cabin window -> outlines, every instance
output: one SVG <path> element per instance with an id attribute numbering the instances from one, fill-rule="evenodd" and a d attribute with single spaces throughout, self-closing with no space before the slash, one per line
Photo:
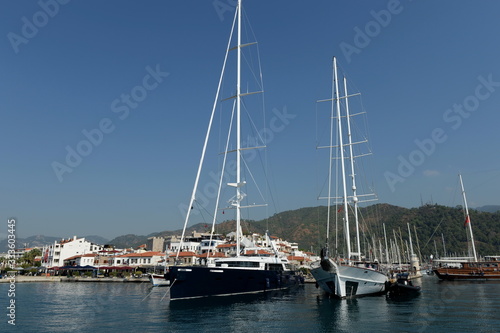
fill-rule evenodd
<path id="1" fill-rule="evenodd" d="M 222 264 L 226 264 L 228 268 L 229 267 L 259 267 L 259 263 L 257 262 L 238 261 L 233 261 L 229 262 L 217 262 L 216 265 L 218 267 L 222 266 L 220 265 Z"/>
<path id="2" fill-rule="evenodd" d="M 268 264 L 268 270 L 275 271 L 283 271 L 283 266 L 280 264 Z"/>

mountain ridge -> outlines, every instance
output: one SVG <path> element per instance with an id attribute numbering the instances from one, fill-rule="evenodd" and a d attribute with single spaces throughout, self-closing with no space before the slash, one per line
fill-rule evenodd
<path id="1" fill-rule="evenodd" d="M 361 243 L 367 245 L 370 241 L 373 234 L 382 239 L 384 233 L 383 228 L 385 224 L 387 238 L 394 238 L 394 235 L 403 240 L 408 238 L 408 224 L 410 225 L 414 247 L 419 247 L 423 255 L 435 254 L 443 255 L 444 247 L 450 253 L 463 254 L 467 248 L 467 235 L 464 225 L 465 218 L 461 206 L 450 207 L 433 204 L 429 204 L 416 208 L 405 208 L 382 203 L 360 208 L 360 217 Z M 326 225 L 327 207 L 323 206 L 307 207 L 280 212 L 261 221 L 242 221 L 242 229 L 244 233 L 256 233 L 263 234 L 269 229 L 271 235 L 299 244 L 299 248 L 317 253 L 326 241 Z M 471 224 L 473 228 L 477 252 L 483 255 L 491 255 L 500 254 L 500 211 L 492 212 L 470 209 Z M 98 244 L 111 244 L 119 248 L 136 247 L 147 242 L 147 238 L 157 236 L 181 235 L 182 230 L 153 232 L 147 235 L 125 234 L 112 239 L 103 243 L 95 242 L 87 235 L 86 239 Z M 215 225 L 215 233 L 226 234 L 235 230 L 235 220 L 227 220 Z M 330 244 L 334 242 L 335 218 L 341 219 L 344 213 L 331 210 Z M 203 232 L 209 232 L 211 228 L 204 223 L 197 223 L 186 229 L 187 235 L 194 231 Z M 44 237 L 51 238 L 50 244 L 61 238 L 37 235 L 26 238 L 31 246 L 35 246 L 33 239 Z M 0 253 L 2 251 L 5 240 L 0 243 Z M 16 243 L 21 244 L 26 240 L 18 239 Z M 343 232 L 340 225 L 339 232 Z M 443 246 L 443 237 L 446 242 Z"/>

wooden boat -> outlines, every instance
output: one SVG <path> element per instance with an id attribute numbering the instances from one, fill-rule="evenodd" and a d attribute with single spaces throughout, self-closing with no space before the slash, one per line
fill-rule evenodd
<path id="1" fill-rule="evenodd" d="M 434 261 L 434 272 L 440 280 L 481 280 L 500 279 L 500 272 L 499 268 L 500 260 L 500 256 L 487 256 L 482 260 L 478 260 L 475 247 L 470 217 L 469 215 L 464 187 L 461 175 L 459 175 L 463 198 L 464 205 L 465 221 L 464 226 L 468 228 L 470 239 L 470 251 L 469 252 L 471 256 L 459 258 L 444 258 Z"/>
<path id="2" fill-rule="evenodd" d="M 465 261 L 458 259 L 446 259 L 436 260 L 438 267 L 433 270 L 440 280 L 481 280 L 500 279 L 500 256 L 491 256 L 489 257 L 485 257 L 485 261 Z"/>

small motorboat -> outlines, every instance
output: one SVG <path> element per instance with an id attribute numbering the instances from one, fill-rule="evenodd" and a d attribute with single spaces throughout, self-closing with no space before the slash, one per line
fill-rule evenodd
<path id="1" fill-rule="evenodd" d="M 421 287 L 413 285 L 408 273 L 398 273 L 395 282 L 389 284 L 387 290 L 389 297 L 413 297 L 419 295 L 421 291 Z"/>

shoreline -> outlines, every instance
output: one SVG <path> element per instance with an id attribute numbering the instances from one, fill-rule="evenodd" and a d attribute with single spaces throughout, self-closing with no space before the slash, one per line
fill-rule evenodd
<path id="1" fill-rule="evenodd" d="M 137 278 L 105 278 L 107 277 L 99 278 L 74 277 L 48 276 L 15 276 L 15 283 L 34 282 L 80 282 L 119 283 L 141 283 L 148 282 L 149 284 L 149 280 L 147 277 Z M 0 279 L 0 283 L 10 283 L 11 278 L 4 278 Z"/>

